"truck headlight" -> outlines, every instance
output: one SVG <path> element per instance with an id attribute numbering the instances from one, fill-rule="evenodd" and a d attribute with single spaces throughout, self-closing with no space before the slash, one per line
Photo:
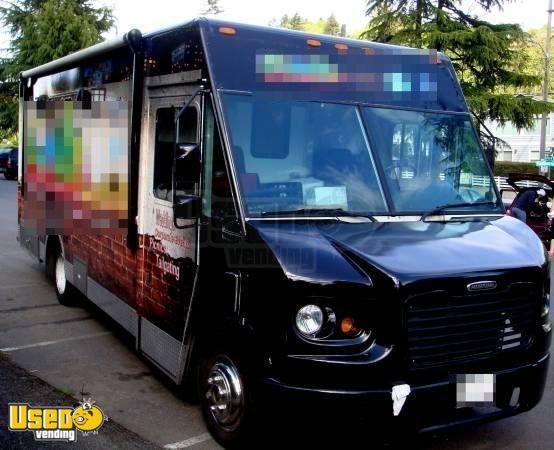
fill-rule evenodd
<path id="1" fill-rule="evenodd" d="M 324 314 L 322 309 L 316 305 L 310 304 L 299 309 L 296 315 L 296 327 L 304 336 L 312 336 L 322 329 L 324 322 Z"/>

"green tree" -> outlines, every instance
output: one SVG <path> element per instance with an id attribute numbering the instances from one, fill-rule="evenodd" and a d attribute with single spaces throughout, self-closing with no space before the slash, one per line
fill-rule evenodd
<path id="1" fill-rule="evenodd" d="M 310 21 L 306 20 L 304 26 L 304 30 L 308 32 L 323 34 L 324 32 L 325 25 L 327 21 L 322 18 L 320 18 L 316 21 Z"/>
<path id="2" fill-rule="evenodd" d="M 18 93 L 17 88 L 17 78 L 8 73 L 7 67 L 8 69 L 9 60 L 5 58 L 0 59 L 0 140 L 5 139 L 14 132 L 17 126 L 17 111 L 18 107 L 17 96 Z"/>
<path id="3" fill-rule="evenodd" d="M 281 19 L 279 26 L 285 28 L 296 30 L 304 30 L 307 22 L 309 22 L 303 18 L 297 13 L 296 13 L 291 17 L 285 14 Z"/>
<path id="4" fill-rule="evenodd" d="M 7 57 L 0 61 L 0 129 L 6 133 L 17 128 L 17 116 L 18 78 L 21 71 L 39 65 L 102 41 L 102 33 L 110 29 L 113 24 L 112 9 L 105 7 L 94 7 L 92 0 L 16 0 L 0 4 L 0 20 L 12 37 Z"/>
<path id="5" fill-rule="evenodd" d="M 339 35 L 340 33 L 340 25 L 334 14 L 331 14 L 327 19 L 324 26 L 323 32 L 324 34 L 333 35 Z"/>
<path id="6" fill-rule="evenodd" d="M 517 53 L 519 57 L 518 64 L 527 74 L 540 78 L 540 85 L 534 86 L 531 92 L 533 95 L 542 96 L 542 86 L 545 74 L 546 54 L 545 48 L 546 32 L 546 26 L 529 31 L 529 39 L 524 43 L 516 48 Z M 554 92 L 554 81 L 552 64 L 550 64 L 549 78 L 550 82 L 549 92 Z"/>
<path id="7" fill-rule="evenodd" d="M 296 13 L 292 17 L 286 14 L 282 16 L 280 20 L 273 19 L 269 22 L 269 26 L 278 26 L 284 28 L 292 29 L 315 33 L 339 36 L 341 32 L 341 27 L 335 15 L 333 14 L 326 19 L 320 17 L 320 18 L 314 21 L 302 17 Z M 348 37 L 354 38 L 360 35 L 360 33 L 358 32 Z"/>
<path id="8" fill-rule="evenodd" d="M 464 11 L 470 4 L 461 0 L 367 0 L 367 13 L 372 16 L 368 30 L 362 34 L 364 38 L 385 42 L 437 49 L 449 56 L 459 77 L 462 88 L 471 110 L 475 116 L 485 147 L 496 139 L 479 126 L 486 120 L 497 120 L 502 123 L 510 121 L 519 129 L 533 127 L 537 114 L 554 109 L 554 105 L 537 100 L 531 96 L 519 94 L 531 92 L 541 81 L 540 77 L 525 69 L 520 48 L 528 46 L 529 36 L 517 24 L 491 24 Z M 502 7 L 508 0 L 473 0 L 485 10 Z M 490 144 L 486 150 L 492 151 Z"/>

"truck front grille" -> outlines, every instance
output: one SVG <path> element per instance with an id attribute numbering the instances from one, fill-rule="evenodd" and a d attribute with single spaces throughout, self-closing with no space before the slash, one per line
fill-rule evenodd
<path id="1" fill-rule="evenodd" d="M 535 283 L 512 283 L 502 292 L 474 294 L 461 296 L 450 295 L 445 291 L 437 291 L 413 296 L 407 300 L 406 306 L 407 310 L 408 357 L 412 369 L 461 363 L 477 359 L 497 356 L 501 353 L 521 349 L 530 345 L 540 311 L 540 298 Z"/>

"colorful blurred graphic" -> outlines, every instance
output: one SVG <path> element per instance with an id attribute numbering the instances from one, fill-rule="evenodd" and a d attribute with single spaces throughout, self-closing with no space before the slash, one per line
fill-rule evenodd
<path id="1" fill-rule="evenodd" d="M 272 85 L 301 83 L 308 89 L 315 87 L 318 91 L 341 90 L 346 85 L 353 85 L 357 91 L 376 92 L 388 94 L 392 98 L 403 98 L 402 93 L 424 99 L 436 99 L 437 91 L 437 67 L 439 60 L 435 51 L 409 49 L 409 51 L 401 49 L 391 54 L 380 54 L 373 49 L 356 49 L 357 53 L 348 53 L 344 44 L 336 54 L 291 54 L 263 53 L 256 54 L 256 82 Z"/>
<path id="2" fill-rule="evenodd" d="M 121 101 L 89 102 L 68 101 L 25 102 L 24 119 L 24 208 L 22 214 L 25 227 L 32 228 L 39 234 L 123 234 L 127 233 L 128 207 L 128 103 Z"/>

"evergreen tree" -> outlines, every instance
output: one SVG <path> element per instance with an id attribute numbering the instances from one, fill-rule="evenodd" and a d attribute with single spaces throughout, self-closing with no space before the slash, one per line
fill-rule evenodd
<path id="1" fill-rule="evenodd" d="M 17 105 L 19 73 L 24 70 L 45 63 L 101 41 L 102 33 L 110 29 L 113 24 L 112 10 L 106 7 L 95 8 L 90 0 L 15 0 L 0 7 L 0 20 L 11 35 L 11 40 L 8 57 L 0 60 L 0 129 L 4 134 L 17 129 Z"/>
<path id="2" fill-rule="evenodd" d="M 324 26 L 323 33 L 326 34 L 331 35 L 335 35 L 335 36 L 340 34 L 340 25 L 334 14 L 331 14 L 326 21 Z"/>
<path id="3" fill-rule="evenodd" d="M 522 69 L 519 49 L 527 43 L 529 36 L 516 24 L 492 24 L 471 15 L 462 9 L 469 4 L 460 0 L 367 0 L 367 13 L 372 16 L 368 30 L 362 34 L 364 38 L 385 42 L 437 49 L 449 56 L 459 77 L 462 88 L 471 110 L 475 116 L 484 143 L 495 141 L 479 126 L 486 120 L 497 120 L 502 123 L 510 121 L 519 129 L 534 127 L 537 114 L 554 109 L 554 105 L 537 100 L 529 96 L 517 95 L 530 90 L 540 82 L 540 78 Z M 473 0 L 486 10 L 501 8 L 505 0 Z"/>
<path id="4" fill-rule="evenodd" d="M 297 12 L 291 17 L 285 14 L 281 19 L 279 27 L 286 28 L 296 30 L 304 30 L 307 20 L 303 19 Z"/>

